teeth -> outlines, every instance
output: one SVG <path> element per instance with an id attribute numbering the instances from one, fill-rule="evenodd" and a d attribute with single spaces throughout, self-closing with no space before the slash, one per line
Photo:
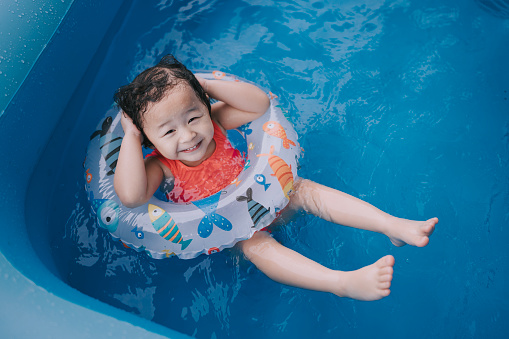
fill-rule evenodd
<path id="1" fill-rule="evenodd" d="M 190 151 L 196 149 L 198 146 L 198 144 L 194 145 L 194 146 L 184 150 L 185 151 Z"/>

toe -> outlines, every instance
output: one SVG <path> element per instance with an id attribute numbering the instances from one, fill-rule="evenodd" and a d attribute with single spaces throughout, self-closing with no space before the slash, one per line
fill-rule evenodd
<path id="1" fill-rule="evenodd" d="M 393 267 L 391 266 L 388 266 L 381 268 L 379 272 L 380 277 L 385 276 L 391 276 L 392 278 L 393 272 Z"/>
<path id="2" fill-rule="evenodd" d="M 395 260 L 395 259 L 392 255 L 388 255 L 384 257 L 386 265 L 391 266 L 391 267 L 394 266 Z"/>

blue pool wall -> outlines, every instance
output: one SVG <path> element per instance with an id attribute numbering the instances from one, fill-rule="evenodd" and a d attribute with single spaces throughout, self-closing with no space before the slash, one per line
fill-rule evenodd
<path id="1" fill-rule="evenodd" d="M 48 231 L 46 224 L 49 207 L 37 180 L 52 177 L 51 169 L 37 168 L 40 157 L 46 150 L 63 120 L 75 119 L 79 111 L 69 106 L 69 102 L 80 102 L 75 98 L 81 87 L 89 85 L 97 69 L 98 60 L 102 58 L 100 45 L 108 42 L 121 19 L 130 5 L 130 1 L 116 1 L 100 2 L 75 0 L 71 7 L 12 99 L 0 117 L 0 176 L 3 183 L 0 187 L 0 279 L 0 336 L 4 338 L 25 338 L 29 337 L 48 338 L 83 338 L 111 336 L 145 338 L 186 338 L 186 336 L 96 300 L 70 287 L 61 280 L 51 258 Z M 41 226 L 27 232 L 27 222 L 31 220 L 32 224 Z M 35 199 L 29 195 L 39 195 Z"/>

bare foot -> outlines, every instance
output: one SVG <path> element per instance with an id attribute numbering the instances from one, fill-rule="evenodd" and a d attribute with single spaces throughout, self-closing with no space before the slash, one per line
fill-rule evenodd
<path id="1" fill-rule="evenodd" d="M 426 221 L 416 221 L 394 217 L 390 219 L 388 230 L 386 234 L 394 245 L 400 247 L 407 244 L 419 247 L 425 247 L 429 242 L 429 238 L 433 232 L 438 221 L 438 218 L 432 218 Z"/>
<path id="2" fill-rule="evenodd" d="M 337 290 L 332 292 L 341 297 L 346 297 L 359 300 L 367 301 L 378 300 L 387 296 L 390 294 L 390 288 L 393 275 L 393 268 L 395 261 L 394 257 L 391 255 L 387 255 L 370 265 L 355 271 L 343 272 L 338 270 L 339 278 L 339 282 Z"/>

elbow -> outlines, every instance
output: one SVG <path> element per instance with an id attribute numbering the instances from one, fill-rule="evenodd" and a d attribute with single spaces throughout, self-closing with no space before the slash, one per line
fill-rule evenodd
<path id="1" fill-rule="evenodd" d="M 267 111 L 270 106 L 271 102 L 266 92 L 260 88 L 254 85 L 249 84 L 250 88 L 250 94 L 249 94 L 251 105 L 252 105 L 250 111 L 257 114 L 262 115 Z"/>
<path id="2" fill-rule="evenodd" d="M 124 206 L 131 209 L 138 207 L 142 205 L 146 202 L 142 197 L 138 197 L 137 198 L 135 194 L 129 194 L 129 192 L 126 192 L 121 190 L 115 189 L 115 191 L 119 199 L 123 206 Z"/>
<path id="3" fill-rule="evenodd" d="M 258 103 L 259 107 L 256 111 L 256 113 L 260 116 L 261 116 L 267 111 L 270 106 L 271 103 L 269 98 L 263 91 L 262 94 L 258 100 Z"/>
<path id="4" fill-rule="evenodd" d="M 123 205 L 128 208 L 131 209 L 141 206 L 144 203 L 141 203 L 137 201 L 131 200 L 133 201 L 128 200 L 124 200 L 120 199 L 120 200 L 122 204 Z"/>
<path id="5" fill-rule="evenodd" d="M 268 98 L 265 94 L 264 96 L 264 100 L 262 102 L 264 109 L 263 108 L 263 113 L 265 113 L 270 106 L 271 103 L 269 97 Z"/>

